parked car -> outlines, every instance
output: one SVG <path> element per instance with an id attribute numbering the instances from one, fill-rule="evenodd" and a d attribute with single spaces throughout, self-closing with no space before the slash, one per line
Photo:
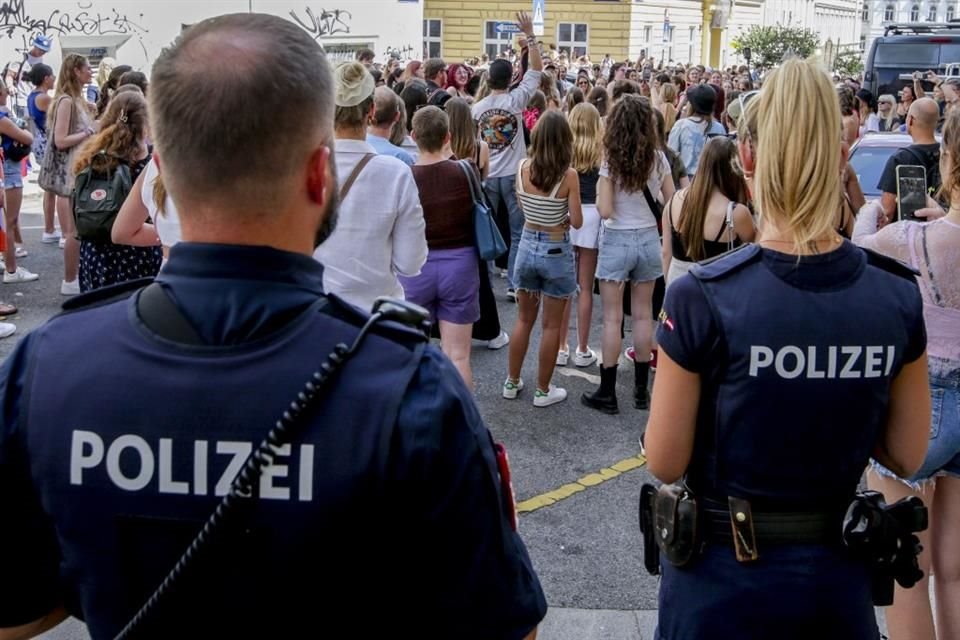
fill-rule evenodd
<path id="1" fill-rule="evenodd" d="M 881 193 L 878 186 L 882 173 L 889 158 L 899 149 L 910 145 L 913 141 L 909 135 L 901 133 L 869 133 L 856 141 L 851 149 L 849 161 L 851 166 L 858 177 L 862 191 L 868 201 L 880 198 Z"/>

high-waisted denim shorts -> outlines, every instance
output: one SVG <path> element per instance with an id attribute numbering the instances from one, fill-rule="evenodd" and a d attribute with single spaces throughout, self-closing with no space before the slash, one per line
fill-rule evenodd
<path id="1" fill-rule="evenodd" d="M 568 298 L 577 291 L 575 264 L 569 233 L 562 234 L 541 232 L 524 228 L 521 236 L 514 269 L 514 282 L 517 290 L 541 294 L 557 298 Z"/>
<path id="2" fill-rule="evenodd" d="M 913 476 L 902 480 L 915 489 L 920 487 L 923 482 L 942 475 L 960 477 L 960 363 L 930 356 L 928 364 L 931 399 L 931 428 L 927 454 L 922 466 Z M 881 476 L 898 477 L 877 462 L 872 460 L 872 466 Z"/>
<path id="3" fill-rule="evenodd" d="M 645 229 L 612 229 L 604 227 L 601 231 L 596 278 L 602 281 L 626 282 L 637 283 L 654 281 L 662 275 L 661 244 L 656 227 Z"/>

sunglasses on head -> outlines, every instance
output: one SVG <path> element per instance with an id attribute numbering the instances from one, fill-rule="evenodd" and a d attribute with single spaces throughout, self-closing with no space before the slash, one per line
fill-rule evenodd
<path id="1" fill-rule="evenodd" d="M 746 107 L 749 102 L 756 96 L 760 94 L 760 90 L 751 90 L 738 95 L 738 100 L 741 110 L 741 114 L 745 113 Z"/>

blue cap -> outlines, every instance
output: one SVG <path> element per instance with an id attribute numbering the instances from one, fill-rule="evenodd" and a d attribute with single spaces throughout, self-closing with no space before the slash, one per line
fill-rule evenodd
<path id="1" fill-rule="evenodd" d="M 45 52 L 49 52 L 52 47 L 52 40 L 50 37 L 40 34 L 35 37 L 32 43 L 32 46 Z"/>

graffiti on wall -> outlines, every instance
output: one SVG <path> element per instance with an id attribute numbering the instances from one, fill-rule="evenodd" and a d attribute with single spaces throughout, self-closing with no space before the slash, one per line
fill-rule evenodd
<path id="1" fill-rule="evenodd" d="M 389 58 L 397 60 L 406 60 L 414 57 L 415 50 L 413 46 L 410 45 L 406 45 L 402 47 L 388 46 L 385 50 L 385 55 Z"/>
<path id="2" fill-rule="evenodd" d="M 132 34 L 148 32 L 146 28 L 115 9 L 111 9 L 105 14 L 98 11 L 92 11 L 92 4 L 79 2 L 75 12 L 62 11 L 56 8 L 45 16 L 35 16 L 28 13 L 26 0 L 5 0 L 0 3 L 0 35 L 11 37 L 21 34 L 29 37 L 35 34 L 58 35 L 91 35 Z M 141 13 L 137 19 L 144 18 Z"/>
<path id="3" fill-rule="evenodd" d="M 332 35 L 350 33 L 350 22 L 353 16 L 349 11 L 340 9 L 327 10 L 321 9 L 319 15 L 309 7 L 304 10 L 304 16 L 299 15 L 295 10 L 290 10 L 290 16 L 298 25 L 309 33 L 316 40 Z"/>

